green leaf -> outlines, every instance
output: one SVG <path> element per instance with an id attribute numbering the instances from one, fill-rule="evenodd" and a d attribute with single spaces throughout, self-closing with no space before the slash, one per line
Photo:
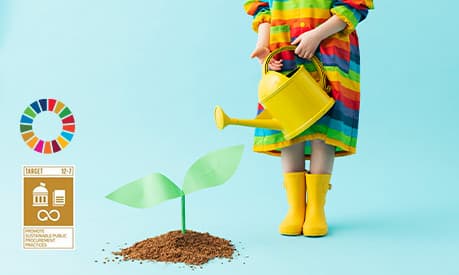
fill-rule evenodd
<path id="1" fill-rule="evenodd" d="M 127 184 L 123 186 L 106 196 L 106 198 L 131 207 L 140 208 L 146 208 L 154 206 L 164 201 L 183 196 L 183 192 L 167 177 L 159 173 L 155 173 Z"/>
<path id="2" fill-rule="evenodd" d="M 243 145 L 239 145 L 218 150 L 207 154 L 196 161 L 189 169 L 185 177 L 183 187 L 183 192 L 186 194 L 202 189 L 220 185 L 224 183 L 233 175 L 237 168 L 241 159 L 244 147 Z"/>

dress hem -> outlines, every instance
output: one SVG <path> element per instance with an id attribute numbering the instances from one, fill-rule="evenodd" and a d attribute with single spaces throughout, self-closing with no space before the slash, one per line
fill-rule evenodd
<path id="1" fill-rule="evenodd" d="M 299 137 L 293 139 L 272 144 L 260 145 L 253 145 L 253 151 L 259 153 L 264 153 L 273 156 L 281 156 L 279 149 L 287 147 L 297 143 L 306 141 L 319 139 L 324 141 L 325 143 L 333 146 L 338 147 L 344 151 L 339 151 L 335 152 L 335 157 L 347 156 L 352 155 L 356 153 L 356 148 L 345 144 L 339 141 L 332 139 L 328 138 L 327 136 L 323 134 L 316 133 Z M 310 154 L 304 154 L 305 160 L 310 160 Z"/>

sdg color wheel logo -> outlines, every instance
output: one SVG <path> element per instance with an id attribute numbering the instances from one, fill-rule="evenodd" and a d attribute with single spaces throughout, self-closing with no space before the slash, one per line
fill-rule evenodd
<path id="1" fill-rule="evenodd" d="M 55 99 L 40 99 L 30 104 L 24 111 L 21 117 L 20 124 L 20 131 L 24 141 L 30 148 L 39 153 L 46 154 L 51 154 L 59 152 L 69 145 L 75 133 L 75 119 L 70 109 L 63 103 Z M 46 123 L 51 120 L 57 121 L 57 123 Z M 49 136 L 49 132 L 54 133 L 52 137 Z M 44 127 L 45 131 L 43 135 L 43 129 L 38 129 Z M 41 121 L 41 125 L 35 125 L 40 123 L 36 121 Z M 41 134 L 36 133 L 41 130 Z M 48 121 L 43 119 L 44 116 Z M 44 137 L 47 133 L 48 137 Z"/>

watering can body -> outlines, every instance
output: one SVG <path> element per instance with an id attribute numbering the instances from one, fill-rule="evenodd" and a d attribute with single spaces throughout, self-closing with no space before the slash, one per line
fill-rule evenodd
<path id="1" fill-rule="evenodd" d="M 326 93 L 330 90 L 326 82 L 326 77 L 319 60 L 315 56 L 312 61 L 320 75 L 320 80 L 318 83 L 303 66 L 299 66 L 290 77 L 278 72 L 269 70 L 268 66 L 272 57 L 278 53 L 285 50 L 294 50 L 296 46 L 289 46 L 276 49 L 265 59 L 263 75 L 259 83 L 258 92 L 259 102 L 263 105 L 265 110 L 256 118 L 251 120 L 233 119 L 228 117 L 218 105 L 214 115 L 218 129 L 222 129 L 228 124 L 234 124 L 262 128 L 266 128 L 280 130 L 283 132 L 285 139 L 290 140 L 303 132 L 323 116 L 334 104 L 334 100 Z"/>

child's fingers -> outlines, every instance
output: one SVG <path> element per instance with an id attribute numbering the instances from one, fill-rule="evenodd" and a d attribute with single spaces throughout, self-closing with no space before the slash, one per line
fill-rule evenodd
<path id="1" fill-rule="evenodd" d="M 269 49 L 265 48 L 258 48 L 254 50 L 250 56 L 251 58 L 255 58 L 255 57 L 259 59 L 260 63 L 263 63 L 265 58 L 269 53 Z"/>
<path id="2" fill-rule="evenodd" d="M 305 54 L 306 51 L 303 49 L 304 48 L 299 46 L 295 49 L 294 53 L 295 51 L 295 54 L 302 58 L 304 58 Z"/>
<path id="3" fill-rule="evenodd" d="M 259 51 L 260 50 L 256 49 L 251 53 L 250 58 L 253 58 L 258 57 L 259 53 Z"/>
<path id="4" fill-rule="evenodd" d="M 271 65 L 281 65 L 282 67 L 282 60 L 278 60 L 272 59 L 270 62 Z"/>
<path id="5" fill-rule="evenodd" d="M 269 64 L 269 68 L 272 70 L 281 70 L 283 65 L 281 59 L 279 60 L 272 59 Z"/>
<path id="6" fill-rule="evenodd" d="M 270 63 L 282 63 L 282 59 L 280 59 L 278 60 L 273 58 L 273 59 L 270 60 Z"/>
<path id="7" fill-rule="evenodd" d="M 269 68 L 271 70 L 277 71 L 281 70 L 282 66 L 276 65 L 270 65 Z"/>
<path id="8" fill-rule="evenodd" d="M 294 45 L 298 44 L 300 40 L 300 36 L 299 35 L 296 39 L 295 38 L 293 42 L 290 43 L 293 45 Z"/>

